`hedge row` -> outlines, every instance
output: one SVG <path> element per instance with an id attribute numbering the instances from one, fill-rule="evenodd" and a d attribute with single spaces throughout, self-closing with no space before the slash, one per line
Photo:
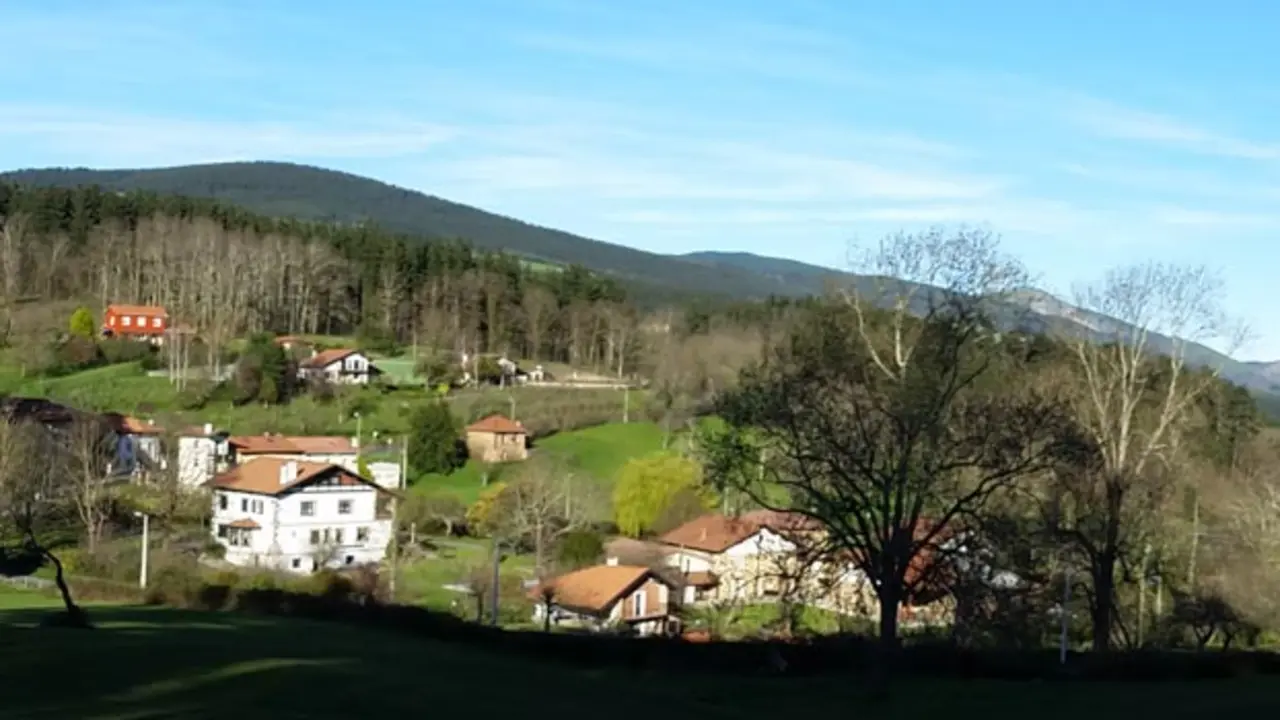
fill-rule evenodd
<path id="1" fill-rule="evenodd" d="M 872 639 L 848 636 L 823 638 L 800 642 L 686 642 L 670 639 L 642 639 L 603 635 L 502 630 L 469 622 L 456 616 L 427 609 L 379 602 L 374 591 L 361 588 L 346 577 L 336 575 L 313 580 L 309 592 L 272 587 L 237 587 L 227 583 L 183 582 L 152 588 L 145 593 L 113 583 L 75 582 L 75 588 L 84 599 L 114 599 L 209 611 L 225 611 L 356 624 L 439 641 L 478 645 L 494 651 L 591 668 L 612 667 L 638 671 L 727 674 L 780 674 L 801 676 L 829 673 L 865 674 L 882 659 Z M 903 647 L 894 658 L 897 673 L 925 677 L 1024 680 L 1183 681 L 1258 675 L 1280 675 L 1280 653 L 1255 651 L 1200 652 L 1150 651 L 1071 654 L 1065 666 L 1059 663 L 1058 651 L 999 651 L 962 648 L 937 642 Z"/>

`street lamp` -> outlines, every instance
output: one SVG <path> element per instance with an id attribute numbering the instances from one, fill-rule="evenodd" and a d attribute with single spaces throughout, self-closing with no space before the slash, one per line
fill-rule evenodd
<path id="1" fill-rule="evenodd" d="M 149 515 L 140 511 L 135 511 L 133 516 L 142 518 L 142 534 L 141 563 L 139 579 L 139 587 L 145 589 L 147 585 L 148 573 L 149 533 Z"/>

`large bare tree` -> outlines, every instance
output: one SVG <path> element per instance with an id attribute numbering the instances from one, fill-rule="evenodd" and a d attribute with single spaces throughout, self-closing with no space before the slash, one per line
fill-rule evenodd
<path id="1" fill-rule="evenodd" d="M 86 552 L 93 553 L 97 548 L 110 517 L 111 501 L 111 465 L 115 457 L 114 435 L 98 417 L 87 415 L 74 421 L 68 432 L 66 452 L 58 469 L 65 473 L 63 485 L 84 531 Z"/>
<path id="2" fill-rule="evenodd" d="M 496 534 L 512 541 L 526 541 L 533 545 L 536 570 L 540 576 L 548 570 L 548 555 L 558 540 L 567 534 L 587 527 L 594 521 L 602 519 L 607 499 L 590 479 L 577 475 L 569 468 L 553 459 L 538 458 L 527 461 L 517 471 L 517 475 L 503 490 L 494 509 L 494 524 L 497 529 Z"/>
<path id="3" fill-rule="evenodd" d="M 60 474 L 50 469 L 48 460 L 63 450 L 62 441 L 43 425 L 30 421 L 7 422 L 0 419 L 0 534 L 21 538 L 26 550 L 52 565 L 55 571 L 55 581 L 64 604 L 66 625 L 77 627 L 89 627 L 87 615 L 75 602 L 66 579 L 62 562 L 49 544 L 48 532 L 71 519 L 74 513 Z"/>
<path id="4" fill-rule="evenodd" d="M 731 426 L 702 443 L 713 477 L 771 509 L 799 511 L 823 525 L 830 555 L 855 563 L 872 586 L 879 605 L 879 636 L 887 653 L 897 646 L 899 607 L 926 578 L 920 559 L 938 552 L 959 524 L 979 515 L 990 497 L 1042 471 L 1074 447 L 1071 421 L 1059 404 L 1011 381 L 1018 353 L 1008 351 L 991 324 L 1005 294 L 1026 284 L 1023 270 L 1000 253 L 995 239 L 985 232 L 936 230 L 917 235 L 893 235 L 869 251 L 863 269 L 883 281 L 872 287 L 852 288 L 803 317 L 756 367 L 744 373 L 739 387 L 719 397 L 719 411 Z"/>
<path id="5" fill-rule="evenodd" d="M 1176 486 L 1176 454 L 1193 415 L 1195 403 L 1217 383 L 1216 371 L 1188 368 L 1188 348 L 1194 343 L 1221 341 L 1233 349 L 1243 337 L 1238 327 L 1228 323 L 1221 309 L 1222 282 L 1203 268 L 1185 268 L 1156 262 L 1111 271 L 1099 282 L 1078 290 L 1076 301 L 1092 331 L 1082 331 L 1077 324 L 1061 335 L 1071 348 L 1076 371 L 1071 378 L 1076 417 L 1091 438 L 1095 453 L 1087 463 L 1063 469 L 1057 497 L 1070 502 L 1071 513 L 1055 513 L 1056 533 L 1088 564 L 1093 648 L 1099 651 L 1110 649 L 1116 616 L 1116 573 L 1127 552 L 1149 544 L 1154 520 Z"/>

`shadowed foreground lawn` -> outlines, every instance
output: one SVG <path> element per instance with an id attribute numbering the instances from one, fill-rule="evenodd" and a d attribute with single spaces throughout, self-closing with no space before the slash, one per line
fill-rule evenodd
<path id="1" fill-rule="evenodd" d="M 91 612 L 99 627 L 93 632 L 35 627 L 45 609 L 0 609 L 0 717 L 15 718 L 336 718 L 387 717 L 548 718 L 585 717 L 682 719 L 812 717 L 900 718 L 980 717 L 988 720 L 1046 718 L 1216 718 L 1280 707 L 1280 683 L 1268 679 L 1157 685 L 1129 685 L 903 681 L 889 705 L 868 706 L 861 686 L 850 678 L 797 679 L 665 677 L 609 671 L 582 671 L 342 625 L 149 608 L 96 607 Z"/>

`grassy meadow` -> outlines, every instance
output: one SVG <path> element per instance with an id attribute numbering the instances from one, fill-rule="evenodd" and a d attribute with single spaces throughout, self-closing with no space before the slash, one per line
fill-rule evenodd
<path id="1" fill-rule="evenodd" d="M 1260 715 L 1280 704 L 1280 686 L 1266 678 L 1159 684 L 1008 683 L 989 681 L 902 680 L 889 700 L 872 700 L 857 677 L 736 677 L 574 668 L 495 653 L 480 647 L 449 644 L 334 623 L 157 608 L 98 606 L 89 611 L 98 628 L 89 631 L 38 627 L 48 601 L 32 593 L 0 592 L 0 676 L 5 679 L 3 710 L 5 718 L 69 718 L 103 720 L 155 718 L 338 718 L 435 715 L 493 718 L 533 713 L 540 717 L 575 717 L 585 709 L 619 719 L 662 715 L 673 720 L 849 716 L 871 719 L 955 717 L 1118 720 L 1145 713 L 1171 720 Z"/>

